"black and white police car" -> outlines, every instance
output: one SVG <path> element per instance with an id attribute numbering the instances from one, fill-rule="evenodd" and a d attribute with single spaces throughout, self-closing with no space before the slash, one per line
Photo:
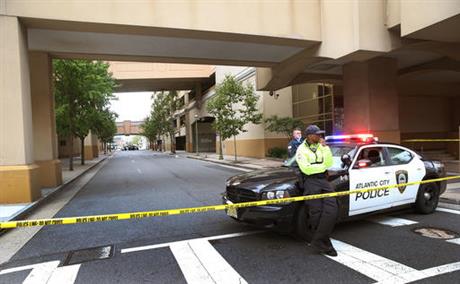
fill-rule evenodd
<path id="1" fill-rule="evenodd" d="M 370 134 L 360 134 L 356 135 L 346 135 L 326 136 L 326 142 L 332 150 L 334 164 L 328 171 L 328 178 L 336 191 L 344 191 L 405 183 L 438 178 L 446 176 L 444 165 L 438 161 L 427 160 L 414 151 L 400 145 L 388 143 L 379 143 L 377 138 Z M 424 214 L 432 213 L 438 205 L 439 197 L 446 189 L 446 181 L 414 185 L 355 194 L 338 197 L 339 207 L 339 222 L 355 217 L 383 211 L 395 210 L 411 206 L 418 212 Z M 223 195 L 224 204 L 290 197 L 302 195 L 303 190 L 293 158 L 285 162 L 284 167 L 260 170 L 234 176 L 228 179 L 226 183 L 226 191 Z M 227 215 L 237 220 L 263 226 L 273 226 L 280 231 L 295 231 L 307 238 L 308 218 L 305 212 L 307 205 L 303 202 L 294 202 L 281 204 L 233 209 L 226 210 Z"/>

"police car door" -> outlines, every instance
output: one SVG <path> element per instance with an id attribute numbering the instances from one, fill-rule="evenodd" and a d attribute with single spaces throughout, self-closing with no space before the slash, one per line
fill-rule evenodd
<path id="1" fill-rule="evenodd" d="M 417 158 L 415 154 L 409 150 L 403 147 L 394 145 L 387 145 L 387 150 L 389 162 L 391 166 L 390 168 L 395 180 L 395 184 L 421 181 L 426 174 L 426 170 L 423 161 Z M 419 184 L 399 187 L 390 189 L 391 207 L 415 202 L 419 186 Z"/>
<path id="2" fill-rule="evenodd" d="M 371 188 L 393 184 L 395 184 L 396 179 L 394 175 L 394 171 L 388 163 L 388 161 L 385 148 L 379 145 L 367 145 L 360 148 L 350 168 L 349 173 L 350 190 Z M 392 198 L 390 194 L 390 189 L 381 189 L 383 190 L 353 194 L 350 195 L 349 200 L 349 216 L 370 212 L 390 207 L 392 203 Z"/>

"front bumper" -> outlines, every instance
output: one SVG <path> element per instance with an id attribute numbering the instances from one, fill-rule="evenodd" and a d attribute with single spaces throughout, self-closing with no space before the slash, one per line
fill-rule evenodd
<path id="1" fill-rule="evenodd" d="M 299 201 L 283 205 L 258 206 L 239 208 L 236 209 L 236 216 L 229 216 L 237 220 L 259 226 L 274 226 L 278 227 L 283 230 L 291 227 L 296 213 Z M 223 204 L 235 203 L 228 199 L 226 195 L 223 195 Z M 226 210 L 227 216 L 230 213 Z"/>

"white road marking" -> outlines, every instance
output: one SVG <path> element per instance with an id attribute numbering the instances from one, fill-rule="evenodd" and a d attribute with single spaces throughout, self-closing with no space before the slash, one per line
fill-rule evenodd
<path id="1" fill-rule="evenodd" d="M 403 277 L 408 280 L 404 281 L 399 281 L 399 279 L 393 278 L 388 279 L 384 281 L 377 283 L 386 283 L 390 284 L 397 283 L 408 283 L 440 275 L 460 270 L 460 262 L 454 262 L 456 263 L 452 263 L 435 267 L 422 270 L 415 274 L 414 273 L 410 273 L 405 275 L 400 275 Z"/>
<path id="2" fill-rule="evenodd" d="M 451 209 L 443 208 L 437 208 L 436 211 L 445 212 L 455 214 L 460 215 L 460 211 Z"/>
<path id="3" fill-rule="evenodd" d="M 187 242 L 182 242 L 171 245 L 170 248 L 184 276 L 188 284 L 189 283 L 206 283 L 215 284 L 215 283 L 195 255 Z"/>
<path id="4" fill-rule="evenodd" d="M 375 280 L 379 283 L 407 283 L 435 276 L 460 270 L 460 262 L 457 262 L 426 269 L 422 270 L 417 270 L 413 268 L 397 262 L 363 250 L 337 240 L 331 240 L 338 253 L 337 257 L 327 257 L 342 264 Z"/>
<path id="5" fill-rule="evenodd" d="M 183 273 L 187 283 L 247 283 L 217 251 L 208 241 L 199 239 L 186 242 L 178 243 L 170 246 L 170 248 Z"/>
<path id="6" fill-rule="evenodd" d="M 460 245 L 460 238 L 455 238 L 457 239 L 453 239 L 447 240 L 447 242 Z"/>
<path id="7" fill-rule="evenodd" d="M 418 271 L 412 268 L 402 264 L 380 256 L 366 251 L 337 240 L 331 240 L 338 253 L 337 257 L 328 257 L 333 260 L 338 262 L 377 281 L 384 281 L 391 278 L 401 282 L 407 280 L 398 275 L 404 275 L 408 273 L 417 273 Z"/>
<path id="8" fill-rule="evenodd" d="M 417 224 L 418 222 L 406 219 L 393 217 L 383 216 L 375 216 L 373 217 L 367 218 L 366 220 L 388 226 L 395 227 L 409 225 Z"/>
<path id="9" fill-rule="evenodd" d="M 136 169 L 139 174 L 142 174 L 142 171 L 138 168 Z"/>
<path id="10" fill-rule="evenodd" d="M 51 276 L 47 283 L 48 284 L 57 284 L 70 283 L 74 283 L 77 277 L 81 264 L 77 264 L 75 265 L 74 265 L 59 267 L 55 270 L 54 271 Z"/>
<path id="11" fill-rule="evenodd" d="M 0 271 L 0 275 L 21 271 L 32 269 L 32 270 L 22 284 L 36 284 L 47 283 L 53 272 L 57 267 L 61 261 L 51 261 L 49 262 L 42 263 L 36 264 L 23 266 L 19 267 L 11 268 Z"/>
<path id="12" fill-rule="evenodd" d="M 173 242 L 159 244 L 143 246 L 130 248 L 126 248 L 121 250 L 121 253 L 127 253 L 141 251 L 154 249 L 166 247 L 179 243 L 196 240 L 205 240 L 207 241 L 221 239 L 231 238 L 249 235 L 260 233 L 265 231 L 252 231 L 248 232 L 244 232 L 228 234 L 215 236 L 207 237 L 192 239 Z"/>
<path id="13" fill-rule="evenodd" d="M 460 188 L 460 182 L 455 182 L 457 183 L 448 183 L 446 186 L 446 188 L 447 190 L 452 189 L 456 189 Z"/>
<path id="14" fill-rule="evenodd" d="M 258 169 L 248 169 L 237 167 L 225 165 L 218 163 L 213 163 L 216 164 L 219 166 L 231 169 L 238 170 L 238 171 L 251 172 L 256 170 Z"/>

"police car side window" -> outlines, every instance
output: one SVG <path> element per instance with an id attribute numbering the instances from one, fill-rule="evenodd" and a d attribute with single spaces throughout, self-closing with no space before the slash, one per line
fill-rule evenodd
<path id="1" fill-rule="evenodd" d="M 409 163 L 412 160 L 413 156 L 410 152 L 400 148 L 390 147 L 388 147 L 388 151 L 390 163 L 393 165 L 400 165 Z"/>
<path id="2" fill-rule="evenodd" d="M 384 154 L 383 147 L 369 147 L 361 149 L 357 161 L 362 160 L 368 160 L 371 162 L 369 166 L 370 167 L 376 167 L 385 166 L 387 165 Z"/>

